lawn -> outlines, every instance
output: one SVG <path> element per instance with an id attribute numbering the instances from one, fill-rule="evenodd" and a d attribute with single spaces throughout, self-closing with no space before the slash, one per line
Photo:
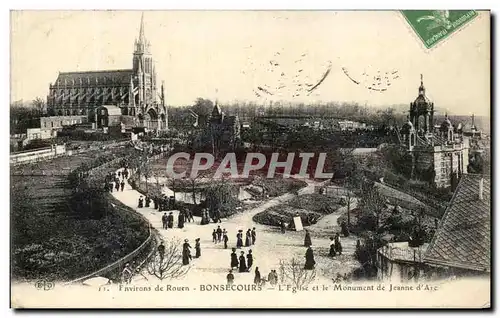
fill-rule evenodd
<path id="1" fill-rule="evenodd" d="M 322 216 L 332 213 L 336 210 L 341 207 L 337 199 L 318 194 L 308 194 L 304 195 L 298 196 L 287 202 L 271 208 L 257 214 L 253 217 L 253 221 L 263 224 L 274 226 L 279 226 L 281 221 L 284 221 L 285 223 L 292 224 L 293 217 L 299 215 L 304 226 L 315 224 Z"/>
<path id="2" fill-rule="evenodd" d="M 68 173 L 84 164 L 94 161 L 98 156 L 108 151 L 102 151 L 98 153 L 93 152 L 17 167 L 11 167 L 11 218 L 12 256 L 12 277 L 20 279 L 72 279 L 84 275 L 101 268 L 133 251 L 145 240 L 148 234 L 147 227 L 138 215 L 115 200 L 111 206 L 112 197 L 108 194 L 100 194 L 92 199 L 93 208 L 102 212 L 100 216 L 92 215 L 78 208 L 79 204 L 70 204 L 73 192 L 69 184 Z M 119 155 L 127 153 L 127 149 L 113 149 L 113 153 Z"/>

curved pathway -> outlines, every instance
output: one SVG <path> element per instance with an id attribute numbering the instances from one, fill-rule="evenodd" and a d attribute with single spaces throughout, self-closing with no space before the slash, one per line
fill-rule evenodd
<path id="1" fill-rule="evenodd" d="M 236 234 L 239 229 L 245 231 L 255 227 L 257 234 L 256 244 L 250 247 L 244 247 L 237 252 L 252 250 L 254 257 L 254 265 L 252 272 L 258 266 L 262 276 L 266 276 L 272 268 L 278 270 L 279 261 L 284 260 L 288 261 L 292 258 L 296 258 L 300 262 L 304 262 L 305 247 L 303 247 L 303 232 L 288 231 L 283 235 L 278 228 L 256 223 L 252 220 L 253 215 L 292 199 L 296 195 L 288 193 L 266 201 L 256 207 L 247 210 L 243 210 L 218 224 L 212 223 L 205 225 L 200 225 L 201 218 L 195 216 L 195 222 L 186 222 L 183 229 L 176 228 L 178 211 L 174 211 L 174 228 L 166 230 L 162 228 L 161 218 L 164 212 L 160 212 L 152 208 L 145 208 L 137 209 L 138 200 L 141 194 L 126 183 L 124 192 L 112 192 L 114 197 L 126 205 L 135 209 L 149 220 L 152 225 L 157 229 L 164 240 L 176 238 L 182 241 L 187 238 L 193 248 L 192 255 L 194 255 L 194 240 L 200 237 L 201 249 L 201 258 L 192 260 L 190 270 L 186 276 L 179 281 L 172 281 L 172 283 L 187 285 L 205 283 L 211 283 L 218 284 L 225 283 L 225 278 L 230 266 L 231 247 L 235 246 Z M 331 279 L 329 262 L 333 264 L 337 261 L 340 265 L 344 264 L 344 260 L 332 260 L 322 256 L 327 254 L 329 245 L 328 234 L 324 237 L 317 237 L 312 237 L 317 265 L 329 269 L 324 273 Z M 223 249 L 223 243 L 213 243 L 211 233 L 219 224 L 222 229 L 227 229 L 229 238 L 228 249 Z M 235 273 L 235 283 L 253 284 L 254 273 Z M 309 183 L 307 187 L 300 190 L 299 194 L 314 192 L 315 183 Z M 144 273 L 146 278 L 139 275 L 133 278 L 137 282 L 143 280 L 156 281 L 156 278 Z M 342 269 L 347 270 L 346 266 L 339 266 L 337 272 Z M 344 250 L 350 250 L 345 245 Z"/>

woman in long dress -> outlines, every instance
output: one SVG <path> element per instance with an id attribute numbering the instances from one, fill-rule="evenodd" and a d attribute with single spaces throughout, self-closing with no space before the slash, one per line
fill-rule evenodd
<path id="1" fill-rule="evenodd" d="M 253 264 L 253 257 L 252 250 L 249 250 L 247 256 L 247 266 L 249 271 L 252 266 Z"/>
<path id="2" fill-rule="evenodd" d="M 196 241 L 195 245 L 196 255 L 195 253 L 195 258 L 199 258 L 201 255 L 201 249 L 200 242 L 200 238 L 198 238 L 194 241 Z"/>
<path id="3" fill-rule="evenodd" d="M 246 233 L 245 245 L 246 247 L 250 247 L 251 245 L 251 231 L 249 228 L 248 231 Z"/>
<path id="4" fill-rule="evenodd" d="M 259 285 L 260 285 L 261 281 L 261 275 L 259 270 L 257 266 L 255 270 L 254 284 Z"/>
<path id="5" fill-rule="evenodd" d="M 330 244 L 329 255 L 327 256 L 331 257 L 335 257 L 336 255 L 335 245 L 334 238 L 332 237 L 330 237 Z"/>
<path id="6" fill-rule="evenodd" d="M 188 265 L 191 258 L 191 254 L 190 249 L 191 247 L 189 243 L 188 244 L 188 239 L 185 239 L 185 243 L 183 244 L 183 248 L 182 255 L 183 265 Z"/>
<path id="7" fill-rule="evenodd" d="M 232 248 L 231 259 L 231 268 L 238 268 L 239 266 L 238 258 L 236 252 L 236 248 Z"/>
<path id="8" fill-rule="evenodd" d="M 310 234 L 308 230 L 305 230 L 306 234 L 305 232 L 304 246 L 307 247 L 311 246 L 312 244 L 311 238 Z"/>
<path id="9" fill-rule="evenodd" d="M 311 247 L 310 245 L 307 249 L 305 256 L 306 260 L 305 264 L 304 269 L 309 270 L 313 270 L 316 263 L 314 259 L 314 255 Z"/>
<path id="10" fill-rule="evenodd" d="M 184 217 L 184 213 L 182 212 L 180 212 L 178 216 L 178 228 L 182 229 L 184 226 L 184 221 L 185 221 Z"/>
<path id="11" fill-rule="evenodd" d="M 244 251 L 241 251 L 241 254 L 239 258 L 239 272 L 246 272 L 247 270 L 246 262 L 245 258 Z"/>
<path id="12" fill-rule="evenodd" d="M 241 248 L 243 245 L 243 235 L 242 230 L 239 230 L 237 236 L 237 248 Z"/>

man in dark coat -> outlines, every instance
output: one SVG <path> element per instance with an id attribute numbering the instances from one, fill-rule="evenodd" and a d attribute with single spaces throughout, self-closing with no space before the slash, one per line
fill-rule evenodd
<path id="1" fill-rule="evenodd" d="M 120 184 L 119 180 L 115 180 L 115 185 L 116 191 L 119 191 L 120 189 Z"/>
<path id="2" fill-rule="evenodd" d="M 217 243 L 217 232 L 215 228 L 212 233 L 212 241 L 215 243 Z"/>
<path id="3" fill-rule="evenodd" d="M 140 198 L 138 200 L 138 208 L 143 208 L 143 198 L 141 195 Z"/>
<path id="4" fill-rule="evenodd" d="M 304 246 L 307 247 L 311 246 L 312 244 L 311 238 L 310 234 L 308 230 L 305 230 L 306 234 L 305 232 Z"/>
<path id="5" fill-rule="evenodd" d="M 236 252 L 236 248 L 232 248 L 231 259 L 231 268 L 238 268 L 239 264 L 238 259 Z"/>
<path id="6" fill-rule="evenodd" d="M 162 217 L 162 225 L 163 229 L 167 229 L 168 217 L 166 213 L 164 213 L 164 215 Z"/>
<path id="7" fill-rule="evenodd" d="M 220 226 L 218 226 L 216 231 L 217 237 L 217 241 L 220 242 L 222 241 L 222 228 L 221 230 Z"/>
<path id="8" fill-rule="evenodd" d="M 146 197 L 145 202 L 145 207 L 150 207 L 150 203 L 151 201 L 150 197 Z"/>
<path id="9" fill-rule="evenodd" d="M 167 219 L 168 221 L 168 228 L 173 228 L 174 218 L 173 214 L 174 213 L 170 212 Z"/>
<path id="10" fill-rule="evenodd" d="M 306 270 L 313 270 L 316 263 L 314 259 L 314 254 L 311 246 L 309 246 L 306 251 L 305 258 L 306 260 L 304 268 Z"/>
<path id="11" fill-rule="evenodd" d="M 244 251 L 241 251 L 241 254 L 239 258 L 239 272 L 247 272 L 246 260 L 245 259 Z"/>
<path id="12" fill-rule="evenodd" d="M 227 249 L 228 238 L 227 231 L 226 232 L 224 228 L 223 235 L 224 249 Z"/>
<path id="13" fill-rule="evenodd" d="M 120 184 L 121 188 L 122 193 L 124 190 L 125 183 L 123 180 Z"/>
<path id="14" fill-rule="evenodd" d="M 254 245 L 256 241 L 256 230 L 254 226 L 251 232 L 252 241 L 252 245 Z"/>

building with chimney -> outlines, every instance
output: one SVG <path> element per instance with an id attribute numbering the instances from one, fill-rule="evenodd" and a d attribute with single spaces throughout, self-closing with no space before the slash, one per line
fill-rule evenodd
<path id="1" fill-rule="evenodd" d="M 60 72 L 55 82 L 49 85 L 49 94 L 47 98 L 47 105 L 49 116 L 87 116 L 89 121 L 96 122 L 98 115 L 95 110 L 101 106 L 113 106 L 119 108 L 121 115 L 135 118 L 136 126 L 145 127 L 152 130 L 164 130 L 168 128 L 168 120 L 165 99 L 164 84 L 158 85 L 154 59 L 151 53 L 151 46 L 145 35 L 144 17 L 142 14 L 140 26 L 139 35 L 134 44 L 134 49 L 132 57 L 132 68 L 115 70 L 101 70 L 77 72 Z"/>
<path id="2" fill-rule="evenodd" d="M 423 180 L 428 182 L 439 188 L 455 187 L 461 175 L 466 174 L 469 161 L 469 139 L 457 131 L 457 129 L 451 122 L 446 114 L 444 121 L 436 129 L 434 123 L 434 104 L 426 95 L 426 91 L 423 81 L 423 77 L 421 74 L 421 84 L 418 90 L 418 95 L 414 102 L 410 103 L 410 108 L 408 120 L 403 126 L 401 130 L 402 141 L 411 158 L 411 178 Z"/>
<path id="3" fill-rule="evenodd" d="M 394 242 L 388 244 L 377 251 L 378 279 L 396 281 L 409 281 L 424 278 L 433 278 L 437 279 L 444 278 L 470 276 L 489 276 L 491 272 L 491 185 L 490 176 L 475 174 L 469 174 L 462 176 L 433 237 L 431 242 L 415 247 L 409 247 L 408 242 Z"/>

